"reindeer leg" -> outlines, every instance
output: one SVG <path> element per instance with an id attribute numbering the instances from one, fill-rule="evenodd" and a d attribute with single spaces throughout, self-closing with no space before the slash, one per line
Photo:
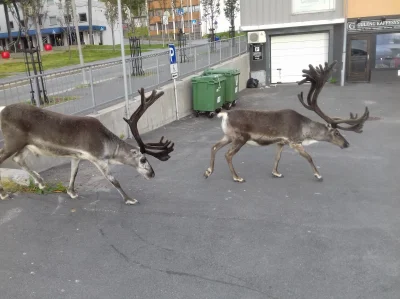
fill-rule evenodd
<path id="1" fill-rule="evenodd" d="M 232 161 L 233 156 L 237 153 L 246 142 L 247 140 L 242 139 L 238 139 L 233 142 L 232 146 L 225 155 L 227 162 L 233 177 L 233 180 L 237 182 L 245 182 L 245 180 L 237 175 L 237 174 L 233 166 Z"/>
<path id="2" fill-rule="evenodd" d="M 0 149 L 0 164 L 2 163 L 16 153 L 19 150 L 10 150 L 5 148 L 1 148 L 3 149 Z M 0 183 L 0 197 L 2 200 L 7 199 L 8 195 L 4 190 L 2 185 Z"/>
<path id="3" fill-rule="evenodd" d="M 314 176 L 320 181 L 324 180 L 323 179 L 314 164 L 313 161 L 312 157 L 305 151 L 303 146 L 300 144 L 294 144 L 290 146 L 293 148 L 303 157 L 309 162 L 314 172 Z"/>
<path id="4" fill-rule="evenodd" d="M 29 173 L 34 180 L 35 182 L 42 191 L 45 187 L 44 179 L 36 172 L 30 169 L 27 165 L 25 161 L 26 157 L 29 152 L 29 150 L 25 148 L 24 149 L 20 151 L 13 157 L 13 161 L 17 163 L 22 169 Z"/>
<path id="5" fill-rule="evenodd" d="M 120 184 L 116 179 L 114 176 L 112 176 L 109 170 L 109 166 L 107 162 L 103 161 L 91 161 L 102 173 L 107 180 L 109 180 L 122 196 L 125 203 L 125 204 L 129 205 L 133 205 L 139 202 L 135 199 L 130 198 L 123 190 L 120 185 Z"/>
<path id="6" fill-rule="evenodd" d="M 280 178 L 284 176 L 282 174 L 278 172 L 278 165 L 281 158 L 281 154 L 283 150 L 284 144 L 279 144 L 278 142 L 277 147 L 277 149 L 275 158 L 275 162 L 274 167 L 272 173 L 274 177 L 277 177 Z"/>
<path id="7" fill-rule="evenodd" d="M 75 198 L 79 195 L 75 192 L 74 187 L 75 180 L 77 175 L 80 161 L 80 159 L 72 158 L 71 161 L 71 175 L 68 190 L 67 188 L 67 193 L 71 198 Z"/>
<path id="8" fill-rule="evenodd" d="M 221 139 L 221 140 L 212 147 L 211 152 L 211 157 L 210 166 L 206 171 L 204 174 L 205 178 L 208 178 L 212 173 L 214 169 L 215 156 L 217 152 L 218 151 L 223 147 L 232 142 L 230 138 L 226 135 Z"/>

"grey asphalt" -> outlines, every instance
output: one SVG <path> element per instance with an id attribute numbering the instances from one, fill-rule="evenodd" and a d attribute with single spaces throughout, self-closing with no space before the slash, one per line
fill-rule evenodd
<path id="1" fill-rule="evenodd" d="M 210 148 L 221 136 L 220 119 L 187 117 L 143 136 L 146 141 L 155 140 L 164 135 L 176 143 L 171 160 L 162 162 L 149 158 L 156 172 L 154 180 L 145 180 L 129 167 L 115 165 L 113 172 L 127 192 L 140 201 L 138 206 L 125 206 L 117 193 L 95 168 L 86 163 L 82 164 L 76 180 L 79 199 L 71 200 L 64 194 L 36 195 L 16 194 L 12 200 L 0 201 L 0 298 L 203 298 L 356 299 L 399 299 L 400 290 L 400 206 L 398 177 L 400 173 L 398 159 L 400 115 L 399 84 L 358 84 L 339 87 L 327 84 L 320 97 L 320 104 L 330 116 L 347 116 L 350 111 L 362 113 L 366 104 L 370 108 L 372 120 L 367 122 L 362 134 L 344 132 L 351 146 L 343 150 L 331 144 L 317 143 L 307 148 L 324 178 L 323 182 L 316 181 L 307 162 L 288 148 L 283 152 L 279 170 L 286 176 L 280 179 L 271 177 L 275 148 L 245 146 L 232 160 L 236 169 L 247 181 L 242 184 L 233 182 L 223 154 L 229 149 L 224 147 L 217 155 L 215 172 L 206 180 L 202 175 L 209 165 Z M 316 120 L 321 120 L 311 112 L 305 110 L 297 100 L 296 94 L 307 86 L 284 85 L 274 88 L 244 90 L 235 109 L 244 108 L 271 109 L 292 108 Z M 68 182 L 69 166 L 64 166 L 42 173 L 46 180 Z"/>

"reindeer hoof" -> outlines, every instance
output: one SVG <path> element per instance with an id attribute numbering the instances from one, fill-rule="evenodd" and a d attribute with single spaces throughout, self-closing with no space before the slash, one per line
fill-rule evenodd
<path id="1" fill-rule="evenodd" d="M 5 193 L 1 193 L 0 196 L 1 200 L 5 200 L 9 198 L 9 194 Z"/>
<path id="2" fill-rule="evenodd" d="M 272 172 L 272 176 L 276 178 L 282 178 L 285 176 L 281 175 L 283 174 L 277 173 Z"/>
<path id="3" fill-rule="evenodd" d="M 210 168 L 208 168 L 204 174 L 204 177 L 207 178 L 212 174 L 212 172 Z"/>
<path id="4" fill-rule="evenodd" d="M 323 177 L 321 175 L 315 174 L 315 178 L 316 177 L 318 181 L 322 182 L 323 181 Z"/>
<path id="5" fill-rule="evenodd" d="M 140 203 L 135 199 L 126 199 L 125 202 L 126 205 L 134 205 Z"/>
<path id="6" fill-rule="evenodd" d="M 245 182 L 245 179 L 238 177 L 237 178 L 233 178 L 234 181 L 237 182 L 241 183 Z"/>
<path id="7" fill-rule="evenodd" d="M 67 190 L 67 194 L 73 199 L 77 198 L 78 196 L 78 195 L 75 191 Z"/>

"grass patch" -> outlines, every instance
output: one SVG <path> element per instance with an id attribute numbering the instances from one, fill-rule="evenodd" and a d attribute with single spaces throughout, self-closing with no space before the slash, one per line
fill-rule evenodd
<path id="1" fill-rule="evenodd" d="M 60 96 L 54 95 L 56 96 L 48 96 L 49 103 L 45 103 L 44 105 L 41 105 L 41 107 L 46 107 L 62 103 L 75 100 L 79 98 L 78 96 Z M 27 101 L 26 103 L 31 105 L 36 106 L 36 104 L 34 104 L 30 101 Z"/>
<path id="2" fill-rule="evenodd" d="M 68 50 L 64 51 L 54 50 L 50 52 L 42 52 L 42 62 L 44 70 L 49 70 L 62 67 L 76 65 L 80 65 L 78 49 L 74 46 L 71 50 L 71 58 Z M 113 51 L 112 46 L 106 45 L 102 46 L 96 45 L 87 45 L 82 48 L 82 53 L 85 63 L 89 63 L 104 60 L 121 56 L 120 49 L 120 45 L 115 45 L 115 51 Z M 0 60 L 0 76 L 8 76 L 15 73 L 21 73 L 25 72 L 25 64 L 23 58 L 11 58 L 7 60 L 4 59 Z M 161 44 L 153 44 L 149 45 L 141 45 L 142 53 L 147 52 L 153 49 L 158 49 L 163 48 Z M 129 45 L 125 45 L 125 51 L 127 56 L 129 56 L 130 50 Z M 166 44 L 165 48 L 167 48 Z"/>
<path id="3" fill-rule="evenodd" d="M 44 189 L 42 190 L 36 185 L 32 179 L 30 179 L 30 182 L 28 186 L 21 185 L 9 180 L 2 181 L 2 185 L 4 189 L 8 192 L 14 193 L 18 192 L 23 193 L 48 194 L 53 193 L 66 193 L 68 188 L 63 185 L 63 184 L 59 182 L 51 184 L 46 184 Z"/>

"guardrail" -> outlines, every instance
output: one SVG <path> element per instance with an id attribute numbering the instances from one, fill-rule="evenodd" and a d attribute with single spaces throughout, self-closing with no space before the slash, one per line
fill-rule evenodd
<path id="1" fill-rule="evenodd" d="M 68 70 L 47 72 L 42 75 L 33 76 L 22 79 L 0 83 L 0 107 L 14 103 L 23 102 L 39 105 L 31 99 L 31 93 L 30 78 L 34 82 L 37 78 L 44 77 L 48 101 L 41 106 L 50 110 L 66 114 L 89 114 L 124 100 L 124 90 L 122 70 L 122 60 L 104 63 L 94 63 Z M 186 63 L 180 55 L 184 53 L 177 47 L 177 54 L 179 77 L 184 77 L 231 59 L 248 51 L 246 38 L 243 36 L 232 39 L 228 39 L 191 47 L 185 47 Z M 169 61 L 169 50 L 164 52 L 140 57 L 143 70 L 142 74 L 133 76 L 132 58 L 126 58 L 128 77 L 129 97 L 137 96 L 137 90 L 143 87 L 148 90 L 167 84 L 171 81 Z"/>

